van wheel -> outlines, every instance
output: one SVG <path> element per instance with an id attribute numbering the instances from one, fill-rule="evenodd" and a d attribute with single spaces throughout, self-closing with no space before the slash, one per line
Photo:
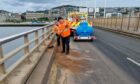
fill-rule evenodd
<path id="1" fill-rule="evenodd" d="M 91 39 L 90 42 L 93 42 L 93 39 Z"/>
<path id="2" fill-rule="evenodd" d="M 73 41 L 76 42 L 76 39 L 73 38 Z"/>

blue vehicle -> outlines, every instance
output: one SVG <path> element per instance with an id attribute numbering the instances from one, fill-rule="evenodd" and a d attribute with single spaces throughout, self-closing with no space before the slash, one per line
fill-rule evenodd
<path id="1" fill-rule="evenodd" d="M 89 26 L 87 22 L 82 22 L 79 24 L 80 25 L 76 27 L 74 34 L 74 41 L 79 40 L 88 40 L 92 41 L 92 40 L 96 39 L 94 35 L 94 29 L 90 26 Z"/>

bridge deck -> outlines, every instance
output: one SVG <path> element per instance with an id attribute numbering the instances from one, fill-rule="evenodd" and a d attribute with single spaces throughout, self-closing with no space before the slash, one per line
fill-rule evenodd
<path id="1" fill-rule="evenodd" d="M 40 66 L 32 73 L 35 73 L 35 75 L 31 76 L 31 80 L 26 84 L 41 84 L 40 82 L 38 81 L 43 80 L 42 84 L 133 84 L 139 84 L 140 80 L 139 76 L 140 74 L 140 69 L 138 65 L 134 62 L 130 60 L 126 59 L 129 58 L 133 59 L 139 63 L 140 61 L 140 56 L 139 58 L 140 51 L 138 51 L 140 48 L 140 43 L 139 45 L 140 40 L 129 37 L 122 35 L 117 34 L 102 30 L 96 29 L 96 32 L 97 40 L 93 42 L 75 42 L 71 41 L 71 51 L 70 55 L 61 54 L 60 52 L 61 48 L 58 48 L 49 77 L 49 81 L 48 82 L 46 77 L 42 79 L 41 78 L 42 73 L 43 75 L 47 76 L 49 76 L 43 73 L 46 69 L 45 67 L 47 66 L 48 54 L 45 54 L 40 63 L 38 65 Z"/>
<path id="2" fill-rule="evenodd" d="M 53 65 L 52 72 L 50 76 L 49 83 L 47 84 L 139 84 L 140 80 L 139 76 L 140 74 L 140 67 L 128 60 L 127 61 L 127 57 L 133 58 L 134 59 L 139 62 L 140 61 L 139 56 L 139 51 L 136 50 L 140 48 L 140 46 L 138 42 L 140 42 L 140 40 L 125 36 L 109 32 L 101 30 L 96 29 L 96 33 L 97 39 L 96 41 L 92 43 L 88 42 L 71 42 L 72 47 L 71 48 L 71 54 L 67 56 L 63 54 L 59 53 L 61 52 L 59 50 L 56 56 L 55 61 Z M 131 52 L 133 55 L 127 53 L 130 49 L 131 51 Z M 134 46 L 136 48 L 132 50 L 132 49 Z M 133 47 L 132 47 L 131 45 L 133 45 Z"/>

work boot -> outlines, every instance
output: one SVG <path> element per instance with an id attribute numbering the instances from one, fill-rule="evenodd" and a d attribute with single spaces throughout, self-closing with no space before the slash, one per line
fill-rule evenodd
<path id="1" fill-rule="evenodd" d="M 65 53 L 65 51 L 61 51 L 61 53 Z"/>
<path id="2" fill-rule="evenodd" d="M 60 45 L 57 45 L 58 48 Z"/>
<path id="3" fill-rule="evenodd" d="M 69 55 L 69 51 L 68 52 L 67 50 L 66 55 Z"/>

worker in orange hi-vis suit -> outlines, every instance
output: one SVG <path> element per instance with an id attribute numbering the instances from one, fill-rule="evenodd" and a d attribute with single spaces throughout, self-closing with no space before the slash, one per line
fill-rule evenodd
<path id="1" fill-rule="evenodd" d="M 59 17 L 58 19 L 60 31 L 60 35 L 62 39 L 62 53 L 66 53 L 66 55 L 68 55 L 70 50 L 70 23 L 62 18 L 63 17 Z"/>
<path id="2" fill-rule="evenodd" d="M 60 35 L 60 31 L 59 24 L 60 23 L 56 22 L 53 27 L 53 32 L 56 34 L 57 38 L 57 45 L 59 48 L 61 39 Z"/>

